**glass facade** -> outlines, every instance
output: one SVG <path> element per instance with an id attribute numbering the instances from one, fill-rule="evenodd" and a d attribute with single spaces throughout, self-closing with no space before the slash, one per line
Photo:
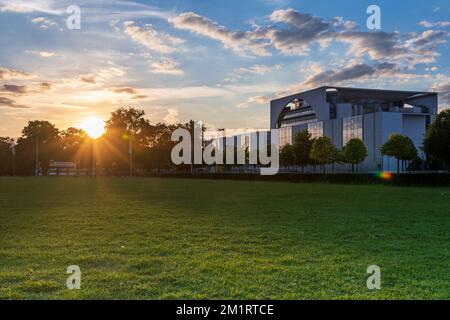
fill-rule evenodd
<path id="1" fill-rule="evenodd" d="M 323 124 L 323 122 L 315 122 L 313 123 L 309 123 L 308 126 L 308 131 L 311 135 L 312 138 L 316 138 L 323 137 L 324 133 Z"/>
<path id="2" fill-rule="evenodd" d="M 292 146 L 292 127 L 284 127 L 280 129 L 280 147 L 282 147 L 288 144 L 291 144 Z"/>
<path id="3" fill-rule="evenodd" d="M 356 116 L 347 118 L 343 118 L 343 146 L 345 146 L 349 140 L 356 138 L 357 138 L 363 141 L 363 116 L 359 115 L 361 116 Z"/>

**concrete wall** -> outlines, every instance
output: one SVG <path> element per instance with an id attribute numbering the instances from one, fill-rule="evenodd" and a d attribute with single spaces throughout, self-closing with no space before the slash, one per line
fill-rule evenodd
<path id="1" fill-rule="evenodd" d="M 426 131 L 426 117 L 419 115 L 404 115 L 403 118 L 403 131 L 402 129 L 403 134 L 411 138 L 418 151 L 418 155 L 422 158 L 425 159 L 423 152 L 419 149 L 423 146 L 423 141 Z"/>

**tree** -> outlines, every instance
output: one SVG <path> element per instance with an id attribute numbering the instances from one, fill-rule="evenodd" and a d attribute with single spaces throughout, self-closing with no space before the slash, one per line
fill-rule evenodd
<path id="1" fill-rule="evenodd" d="M 381 148 L 381 153 L 386 156 L 393 157 L 397 160 L 397 173 L 400 173 L 400 161 L 410 161 L 417 157 L 417 150 L 412 141 L 409 137 L 403 135 L 397 134 L 392 134 L 388 140 Z"/>
<path id="2" fill-rule="evenodd" d="M 335 163 L 342 164 L 345 162 L 343 151 L 337 148 L 335 148 L 334 152 L 331 159 L 332 167 L 332 172 L 334 172 L 335 168 Z"/>
<path id="3" fill-rule="evenodd" d="M 312 163 L 311 155 L 311 151 L 313 143 L 313 141 L 311 138 L 311 134 L 307 131 L 301 131 L 295 135 L 294 139 L 293 152 L 294 150 L 296 164 L 302 166 L 302 172 L 304 172 L 304 168 Z"/>
<path id="4" fill-rule="evenodd" d="M 119 108 L 111 113 L 110 117 L 106 122 L 106 132 L 99 141 L 100 160 L 105 167 L 117 173 L 123 173 L 128 171 L 130 174 L 132 169 L 131 164 L 132 159 L 137 156 L 142 152 L 141 137 L 142 130 L 149 125 L 148 120 L 144 118 L 145 112 L 142 110 L 134 108 Z"/>
<path id="5" fill-rule="evenodd" d="M 6 137 L 0 137 L 0 175 L 4 175 L 13 174 L 15 170 L 14 169 L 14 154 L 13 156 L 14 148 L 14 141 L 12 138 Z"/>
<path id="6" fill-rule="evenodd" d="M 50 160 L 58 160 L 62 154 L 61 140 L 58 129 L 54 125 L 47 121 L 37 121 L 29 121 L 28 125 L 22 130 L 22 136 L 17 141 L 17 157 L 18 171 L 23 174 L 33 174 L 36 166 L 36 152 L 38 149 L 38 157 L 39 163 L 42 169 L 42 174 L 46 175 L 49 166 Z"/>
<path id="7" fill-rule="evenodd" d="M 72 127 L 71 127 L 62 132 L 61 131 L 62 145 L 62 156 L 63 160 L 77 163 L 77 166 L 83 168 L 89 168 L 92 164 L 92 144 L 91 140 L 88 135 L 84 130 Z"/>
<path id="8" fill-rule="evenodd" d="M 349 140 L 345 146 L 343 152 L 344 158 L 347 163 L 351 164 L 353 174 L 355 171 L 355 164 L 358 169 L 358 165 L 365 160 L 368 154 L 367 152 L 367 148 L 363 141 L 359 139 L 355 138 L 350 140 Z"/>
<path id="9" fill-rule="evenodd" d="M 434 122 L 430 126 L 427 131 L 425 137 L 423 144 L 424 150 L 428 157 L 429 157 L 433 160 L 443 161 L 447 166 L 450 166 L 450 110 L 444 110 L 438 114 Z"/>
<path id="10" fill-rule="evenodd" d="M 284 146 L 283 146 L 280 151 L 280 162 L 282 166 L 286 166 L 289 167 L 295 164 L 295 153 L 294 148 L 292 145 L 288 144 Z"/>
<path id="11" fill-rule="evenodd" d="M 317 162 L 321 166 L 323 174 L 325 172 L 325 165 L 330 164 L 333 160 L 333 156 L 336 152 L 336 148 L 332 141 L 329 137 L 320 137 L 315 139 L 312 146 L 311 153 L 311 158 Z"/>

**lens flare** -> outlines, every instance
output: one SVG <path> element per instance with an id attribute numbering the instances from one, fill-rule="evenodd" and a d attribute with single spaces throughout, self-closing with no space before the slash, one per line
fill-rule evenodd
<path id="1" fill-rule="evenodd" d="M 380 172 L 376 174 L 377 177 L 384 180 L 391 180 L 392 178 L 392 173 L 388 172 Z"/>

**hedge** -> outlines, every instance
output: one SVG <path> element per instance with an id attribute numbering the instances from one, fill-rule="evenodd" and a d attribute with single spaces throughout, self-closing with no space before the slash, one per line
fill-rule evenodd
<path id="1" fill-rule="evenodd" d="M 168 178 L 208 179 L 219 180 L 275 181 L 287 181 L 297 183 L 322 183 L 345 184 L 377 184 L 401 186 L 450 186 L 450 174 L 446 173 L 419 173 L 389 174 L 306 174 L 282 173 L 272 176 L 264 176 L 257 174 L 241 173 L 216 173 L 212 174 L 208 173 L 163 173 L 147 175 L 145 176 Z"/>

